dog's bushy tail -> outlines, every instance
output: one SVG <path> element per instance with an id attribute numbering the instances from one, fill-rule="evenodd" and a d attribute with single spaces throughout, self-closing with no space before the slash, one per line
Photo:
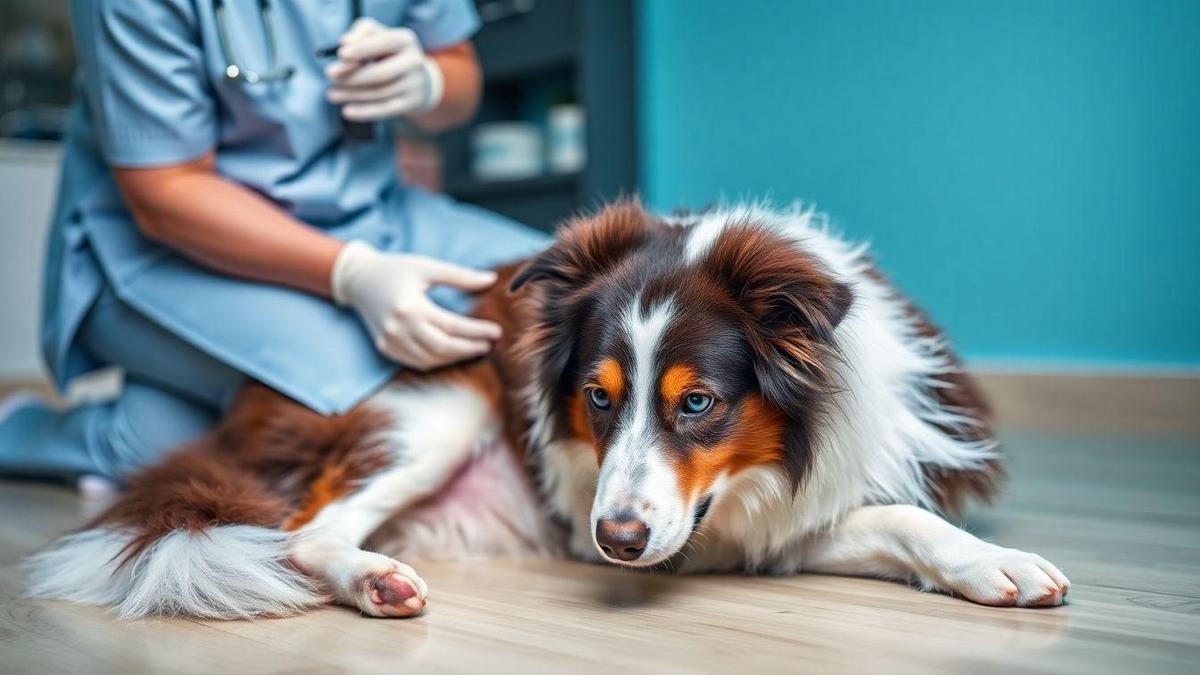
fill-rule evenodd
<path id="1" fill-rule="evenodd" d="M 224 422 L 209 436 L 168 456 L 164 461 L 131 477 L 127 491 L 105 512 L 81 530 L 64 537 L 24 561 L 28 596 L 111 606 L 123 617 L 134 618 L 155 614 L 230 619 L 289 615 L 328 601 L 312 581 L 289 563 L 288 548 L 296 534 L 289 531 L 313 515 L 305 496 L 319 476 L 338 476 L 341 489 L 351 489 L 356 479 L 378 469 L 385 458 L 373 440 L 389 420 L 363 406 L 342 415 L 325 417 L 263 386 L 247 385 Z"/>
<path id="2" fill-rule="evenodd" d="M 28 596 L 110 606 L 123 618 L 131 619 L 154 615 L 182 615 L 210 619 L 244 619 L 267 616 L 286 616 L 325 602 L 309 580 L 288 565 L 286 534 L 278 530 L 246 525 L 224 525 L 197 532 L 173 531 L 127 562 L 120 559 L 134 535 L 121 529 L 95 528 L 69 535 L 27 560 Z"/>
<path id="3" fill-rule="evenodd" d="M 137 475 L 119 501 L 87 527 L 62 538 L 24 561 L 28 596 L 110 606 L 124 619 L 153 615 L 183 615 L 211 619 L 233 619 L 292 614 L 325 601 L 311 581 L 288 563 L 289 534 L 278 528 L 288 507 L 259 480 L 204 448 L 191 448 L 178 452 L 162 464 Z"/>

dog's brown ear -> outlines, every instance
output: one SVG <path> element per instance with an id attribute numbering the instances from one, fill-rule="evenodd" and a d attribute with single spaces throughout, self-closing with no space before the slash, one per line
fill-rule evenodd
<path id="1" fill-rule="evenodd" d="M 775 231 L 750 223 L 729 225 L 714 242 L 705 257 L 704 263 L 752 319 L 748 337 L 756 356 L 756 370 L 764 395 L 785 410 L 793 410 L 833 387 L 829 363 L 837 354 L 834 330 L 852 307 L 853 293 L 848 285 L 840 281 L 818 260 Z"/>
<path id="2" fill-rule="evenodd" d="M 594 216 L 573 219 L 563 227 L 552 245 L 525 265 L 512 280 L 509 290 L 514 293 L 527 283 L 540 280 L 551 280 L 567 286 L 578 286 L 613 268 L 627 255 L 644 242 L 648 234 L 649 218 L 640 203 L 634 200 L 625 200 L 610 205 Z"/>
<path id="3" fill-rule="evenodd" d="M 651 237 L 651 222 L 639 203 L 626 201 L 609 206 L 593 217 L 575 219 L 562 228 L 554 243 L 520 270 L 509 286 L 512 293 L 528 284 L 540 292 L 537 323 L 522 336 L 523 344 L 537 357 L 533 360 L 535 381 L 544 392 L 556 394 L 549 398 L 558 433 L 569 433 L 569 413 L 564 406 L 575 383 L 567 374 L 576 371 L 579 343 L 586 319 L 594 302 L 586 289 L 590 284 L 615 268 Z"/>

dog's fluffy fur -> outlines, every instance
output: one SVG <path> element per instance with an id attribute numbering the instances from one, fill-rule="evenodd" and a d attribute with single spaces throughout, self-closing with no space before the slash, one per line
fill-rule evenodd
<path id="1" fill-rule="evenodd" d="M 864 249 L 835 237 L 813 211 L 740 207 L 672 218 L 651 217 L 637 203 L 622 203 L 568 225 L 549 249 L 523 265 L 500 269 L 504 286 L 484 295 L 476 315 L 501 322 L 506 332 L 489 358 L 427 374 L 405 373 L 347 415 L 323 418 L 260 386 L 249 387 L 217 432 L 134 478 L 121 500 L 96 521 L 27 561 L 31 595 L 113 606 L 127 618 L 159 613 L 225 618 L 286 614 L 333 599 L 378 616 L 409 616 L 422 610 L 425 582 L 395 558 L 570 554 L 576 558 L 681 571 L 824 572 L 903 578 L 989 604 L 1058 604 L 1069 587 L 1065 576 L 1038 556 L 981 542 L 933 513 L 957 509 L 967 497 L 990 498 L 1000 476 L 999 454 L 985 421 L 985 406 L 939 332 L 875 270 Z"/>

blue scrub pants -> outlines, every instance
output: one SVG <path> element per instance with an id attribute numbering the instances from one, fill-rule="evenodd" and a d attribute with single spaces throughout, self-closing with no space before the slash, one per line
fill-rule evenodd
<path id="1" fill-rule="evenodd" d="M 24 407 L 0 425 L 0 474 L 45 477 L 94 474 L 117 480 L 160 458 L 162 454 L 201 435 L 215 424 L 223 407 L 244 381 L 245 376 L 169 333 L 107 291 L 102 294 L 81 325 L 81 342 L 99 361 L 123 367 L 126 378 L 121 395 L 111 402 L 83 405 L 62 413 L 39 406 Z"/>

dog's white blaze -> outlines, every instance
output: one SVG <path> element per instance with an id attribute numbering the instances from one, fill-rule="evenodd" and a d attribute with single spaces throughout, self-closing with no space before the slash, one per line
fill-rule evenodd
<path id="1" fill-rule="evenodd" d="M 616 440 L 615 446 L 624 451 L 639 442 L 646 442 L 650 425 L 654 415 L 657 349 L 661 342 L 666 329 L 674 313 L 673 302 L 669 300 L 653 307 L 647 316 L 642 317 L 640 309 L 640 296 L 633 300 L 624 317 L 623 324 L 633 351 L 631 399 L 624 414 L 629 420 Z"/>
<path id="2" fill-rule="evenodd" d="M 611 445 L 606 451 L 606 459 L 597 496 L 598 504 L 603 500 L 610 503 L 619 497 L 614 492 L 637 486 L 645 476 L 644 465 L 639 459 L 657 451 L 650 427 L 654 412 L 657 349 L 674 313 L 673 302 L 669 300 L 654 306 L 644 317 L 641 311 L 641 297 L 633 298 L 623 317 L 623 328 L 632 351 L 630 398 L 617 422 L 618 430 Z"/>
<path id="3" fill-rule="evenodd" d="M 617 422 L 618 428 L 612 444 L 606 451 L 592 512 L 592 532 L 598 519 L 612 516 L 623 509 L 630 509 L 650 527 L 651 539 L 642 560 L 653 560 L 660 552 L 673 553 L 680 543 L 678 533 L 685 509 L 678 496 L 675 474 L 656 439 L 653 428 L 656 414 L 658 373 L 657 350 L 675 313 L 674 300 L 667 300 L 652 307 L 643 316 L 640 297 L 635 297 L 623 316 L 623 328 L 632 351 L 630 398 Z"/>

